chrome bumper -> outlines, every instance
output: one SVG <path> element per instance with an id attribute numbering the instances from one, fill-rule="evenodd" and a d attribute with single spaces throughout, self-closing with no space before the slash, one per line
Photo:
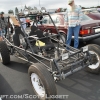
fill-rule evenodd
<path id="1" fill-rule="evenodd" d="M 85 42 L 88 41 L 95 39 L 100 37 L 100 33 L 96 33 L 98 34 L 95 34 L 87 36 L 81 37 L 79 35 L 79 41 Z M 72 39 L 74 39 L 74 36 L 72 36 Z"/>

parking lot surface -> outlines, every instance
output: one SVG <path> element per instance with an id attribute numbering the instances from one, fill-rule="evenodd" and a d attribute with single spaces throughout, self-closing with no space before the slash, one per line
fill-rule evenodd
<path id="1" fill-rule="evenodd" d="M 70 76 L 64 80 L 56 83 L 56 84 L 58 95 L 67 95 L 68 97 L 69 98 L 59 99 L 62 100 L 100 100 L 100 75 L 96 75 L 89 73 L 84 70 L 82 70 Z M 30 81 L 28 74 L 28 72 L 29 64 L 13 56 L 11 56 L 11 64 L 10 64 L 6 66 L 1 63 L 0 64 L 0 95 L 9 95 L 7 96 L 14 95 L 19 95 L 19 96 L 27 94 L 28 95 L 35 95 L 32 89 Z M 2 100 L 32 100 L 31 98 L 9 98 L 9 96 L 7 99 L 5 98 Z M 99 43 L 100 39 L 92 42 L 94 43 L 98 43 L 100 45 Z M 38 100 L 36 97 L 36 99 L 34 98 L 33 100 Z M 92 43 L 91 41 L 90 43 Z"/>

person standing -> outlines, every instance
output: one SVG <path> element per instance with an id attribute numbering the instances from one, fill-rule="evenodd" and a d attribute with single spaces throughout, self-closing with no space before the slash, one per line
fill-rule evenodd
<path id="1" fill-rule="evenodd" d="M 5 13 L 1 12 L 0 15 L 0 40 L 2 40 L 2 36 L 4 36 L 6 34 L 7 30 L 7 21 L 5 17 L 2 15 Z"/>
<path id="2" fill-rule="evenodd" d="M 19 13 L 20 22 L 21 22 L 23 28 L 22 30 L 21 28 L 22 32 L 24 28 L 24 30 L 27 28 L 25 15 L 23 13 Z"/>
<path id="3" fill-rule="evenodd" d="M 78 48 L 79 42 L 78 36 L 79 36 L 80 27 L 80 23 L 82 19 L 82 14 L 81 7 L 76 5 L 75 4 L 74 0 L 68 0 L 67 16 L 67 22 L 68 26 L 67 37 L 66 44 L 70 46 L 73 33 L 74 35 L 74 48 Z"/>
<path id="4" fill-rule="evenodd" d="M 25 17 L 21 17 L 20 20 L 25 31 L 26 27 L 26 18 Z"/>

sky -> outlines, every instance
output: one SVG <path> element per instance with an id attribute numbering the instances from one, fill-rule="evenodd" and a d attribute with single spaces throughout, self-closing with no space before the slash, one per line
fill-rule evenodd
<path id="1" fill-rule="evenodd" d="M 6 14 L 8 11 L 9 10 L 14 10 L 15 12 L 15 7 L 17 7 L 19 9 L 24 8 L 25 4 L 27 6 L 30 6 L 34 8 L 34 7 L 38 7 L 36 8 L 40 9 L 40 7 L 45 7 L 46 9 L 65 8 L 67 7 L 67 4 L 68 0 L 0 0 L 0 11 L 4 11 Z M 75 0 L 75 2 L 78 6 L 79 5 L 86 7 L 96 6 L 100 5 L 100 0 Z"/>

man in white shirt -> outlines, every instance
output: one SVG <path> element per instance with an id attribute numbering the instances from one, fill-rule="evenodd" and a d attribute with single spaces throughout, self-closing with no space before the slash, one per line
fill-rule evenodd
<path id="1" fill-rule="evenodd" d="M 24 29 L 26 29 L 26 18 L 25 17 L 21 17 L 20 20 Z"/>

